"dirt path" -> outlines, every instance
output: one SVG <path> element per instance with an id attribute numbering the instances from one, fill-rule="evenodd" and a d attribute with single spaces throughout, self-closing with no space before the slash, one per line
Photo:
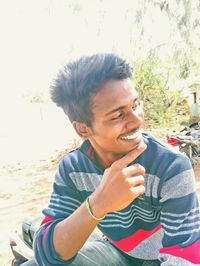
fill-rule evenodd
<path id="1" fill-rule="evenodd" d="M 0 208 L 0 233 L 1 237 L 0 248 L 0 266 L 10 266 L 11 264 L 12 255 L 8 244 L 11 231 L 15 227 L 17 223 L 21 223 L 25 216 L 39 216 L 41 213 L 41 209 L 46 206 L 50 194 L 54 174 L 59 160 L 65 152 L 61 152 L 48 160 L 39 162 L 35 165 L 21 165 L 21 164 L 9 166 L 1 170 L 0 174 L 1 180 L 1 184 L 0 199 L 1 203 Z M 200 160 L 199 164 L 195 166 L 197 184 L 196 184 L 199 197 L 200 199 Z"/>

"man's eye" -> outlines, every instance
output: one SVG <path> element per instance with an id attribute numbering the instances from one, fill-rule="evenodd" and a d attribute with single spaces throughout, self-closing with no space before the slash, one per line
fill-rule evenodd
<path id="1" fill-rule="evenodd" d="M 134 110 L 136 110 L 139 106 L 140 108 L 140 103 L 141 102 L 137 101 L 133 104 L 135 105 L 131 108 Z"/>
<path id="2" fill-rule="evenodd" d="M 119 112 L 116 116 L 111 119 L 112 120 L 116 120 L 122 117 L 122 112 Z"/>

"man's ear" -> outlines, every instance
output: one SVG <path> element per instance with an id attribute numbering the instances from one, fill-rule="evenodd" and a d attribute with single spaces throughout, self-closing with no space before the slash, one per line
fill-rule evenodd
<path id="1" fill-rule="evenodd" d="M 75 121 L 73 121 L 72 124 L 76 132 L 81 138 L 86 139 L 90 136 L 90 127 L 89 127 L 84 123 L 79 122 Z"/>

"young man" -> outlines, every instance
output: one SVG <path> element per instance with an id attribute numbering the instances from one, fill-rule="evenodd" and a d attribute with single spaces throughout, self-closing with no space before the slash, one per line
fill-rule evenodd
<path id="1" fill-rule="evenodd" d="M 55 176 L 55 180 L 49 206 L 43 212 L 46 216 L 41 227 L 35 236 L 34 247 L 35 257 L 38 265 L 114 266 L 119 265 L 161 265 L 165 266 L 180 265 L 200 265 L 200 216 L 198 202 L 194 189 L 194 174 L 189 160 L 184 156 L 168 149 L 147 134 L 142 133 L 143 121 L 143 113 L 139 104 L 138 94 L 134 88 L 130 78 L 132 73 L 130 66 L 125 60 L 114 54 L 98 54 L 91 56 L 83 57 L 76 61 L 68 64 L 59 72 L 51 91 L 53 101 L 62 108 L 71 121 L 77 133 L 84 141 L 81 146 L 64 157 Z M 104 237 L 95 241 L 86 241 L 97 225 Z"/>

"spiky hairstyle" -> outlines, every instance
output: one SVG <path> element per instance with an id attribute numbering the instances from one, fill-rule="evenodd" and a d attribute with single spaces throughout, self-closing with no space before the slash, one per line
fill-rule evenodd
<path id="1" fill-rule="evenodd" d="M 58 106 L 62 107 L 65 112 L 68 116 L 71 122 L 73 121 L 84 122 L 88 127 L 92 125 L 91 97 L 95 95 L 105 82 L 113 79 L 118 80 L 129 78 L 132 74 L 132 70 L 129 64 L 122 58 L 115 54 L 109 53 L 101 53 L 90 56 L 85 56 L 75 61 L 71 62 L 66 65 L 60 70 L 51 87 L 51 98 Z"/>

